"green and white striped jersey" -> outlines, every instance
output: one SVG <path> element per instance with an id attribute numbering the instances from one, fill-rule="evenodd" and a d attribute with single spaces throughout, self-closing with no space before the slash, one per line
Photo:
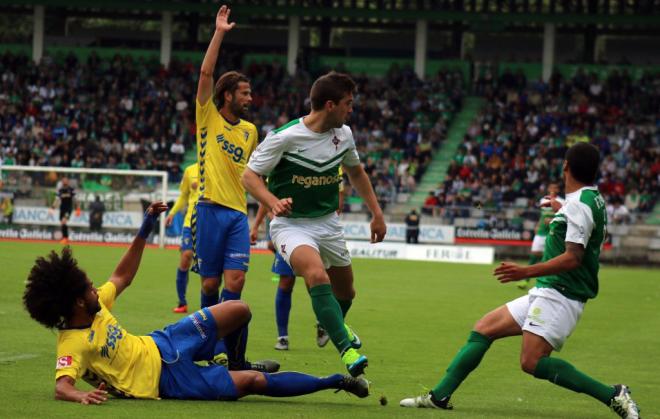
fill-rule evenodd
<path id="1" fill-rule="evenodd" d="M 605 202 L 595 187 L 584 187 L 567 195 L 564 204 L 551 221 L 549 233 L 546 238 L 543 260 L 544 262 L 565 253 L 565 242 L 581 244 L 585 250 L 581 265 L 576 269 L 555 275 L 545 276 L 538 279 L 536 286 L 540 288 L 554 288 L 568 298 L 580 301 L 585 301 L 595 297 L 598 292 L 599 255 L 606 236 L 607 217 L 605 209 Z"/>
<path id="2" fill-rule="evenodd" d="M 251 155 L 248 166 L 251 170 L 263 176 L 268 176 L 268 189 L 279 198 L 291 197 L 293 202 L 291 218 L 317 218 L 337 210 L 339 197 L 338 186 L 343 180 L 339 172 L 340 165 L 355 166 L 360 163 L 351 130 L 347 125 L 321 133 L 316 133 L 307 128 L 303 122 L 303 118 L 299 118 L 269 133 L 264 140 Z"/>

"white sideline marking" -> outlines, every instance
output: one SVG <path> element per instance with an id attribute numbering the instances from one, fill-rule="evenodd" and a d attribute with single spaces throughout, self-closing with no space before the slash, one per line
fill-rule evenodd
<path id="1" fill-rule="evenodd" d="M 36 358 L 40 355 L 36 354 L 32 354 L 29 353 L 25 354 L 20 354 L 16 355 L 4 356 L 0 357 L 0 363 L 10 362 L 24 360 Z M 1 353 L 0 351 L 0 355 L 4 355 L 7 353 Z"/>

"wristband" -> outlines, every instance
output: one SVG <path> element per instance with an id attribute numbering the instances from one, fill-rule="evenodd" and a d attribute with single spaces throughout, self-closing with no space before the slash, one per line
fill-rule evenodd
<path id="1" fill-rule="evenodd" d="M 145 211 L 143 222 L 139 230 L 137 235 L 142 238 L 146 240 L 151 233 L 155 225 L 158 218 L 158 214 L 149 214 L 149 210 Z"/>

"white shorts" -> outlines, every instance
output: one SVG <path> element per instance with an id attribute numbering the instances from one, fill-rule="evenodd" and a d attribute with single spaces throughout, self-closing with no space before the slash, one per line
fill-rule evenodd
<path id="1" fill-rule="evenodd" d="M 560 351 L 564 343 L 574 329 L 582 313 L 585 303 L 567 298 L 558 291 L 551 288 L 538 288 L 534 287 L 524 296 L 518 298 L 506 304 L 510 313 L 523 330 L 542 337 L 557 351 Z"/>
<path id="2" fill-rule="evenodd" d="M 535 235 L 533 239 L 532 245 L 531 248 L 531 252 L 536 253 L 543 253 L 545 248 L 545 244 L 546 236 L 543 236 Z"/>
<path id="3" fill-rule="evenodd" d="M 304 245 L 310 246 L 319 252 L 323 263 L 326 269 L 332 266 L 342 267 L 351 265 L 350 251 L 348 251 L 344 237 L 344 232 L 337 214 L 333 213 L 317 218 L 297 218 L 275 217 L 270 226 L 271 239 L 277 250 L 290 266 L 290 256 L 297 247 Z"/>

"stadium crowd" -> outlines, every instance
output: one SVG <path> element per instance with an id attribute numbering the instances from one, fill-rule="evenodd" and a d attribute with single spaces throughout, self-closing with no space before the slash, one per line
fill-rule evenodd
<path id="1" fill-rule="evenodd" d="M 85 62 L 70 54 L 61 61 L 46 57 L 36 66 L 26 55 L 0 54 L 0 160 L 5 164 L 74 167 L 167 170 L 175 183 L 180 178 L 182 161 L 186 152 L 193 149 L 195 142 L 194 107 L 195 88 L 199 69 L 197 65 L 173 61 L 167 70 L 156 63 L 119 55 L 107 61 L 92 54 Z M 396 192 L 413 190 L 430 159 L 432 149 L 443 139 L 449 119 L 461 104 L 463 81 L 459 73 L 442 72 L 422 84 L 411 70 L 393 69 L 385 79 L 355 76 L 359 86 L 351 122 L 358 148 L 383 204 L 392 201 Z M 243 71 L 250 77 L 253 91 L 252 120 L 259 128 L 261 139 L 272 129 L 308 112 L 309 104 L 307 96 L 313 76 L 303 70 L 291 78 L 279 63 L 262 64 L 252 63 Z M 224 72 L 238 61 L 234 55 L 218 71 Z"/>
<path id="2" fill-rule="evenodd" d="M 561 179 L 561 162 L 566 148 L 578 141 L 591 141 L 600 148 L 604 157 L 599 187 L 612 206 L 627 208 L 632 213 L 650 211 L 656 202 L 660 169 L 660 76 L 647 76 L 635 81 L 625 73 L 613 73 L 603 81 L 594 74 L 579 73 L 568 79 L 556 73 L 548 83 L 527 81 L 522 72 L 505 72 L 498 78 L 479 78 L 474 88 L 485 96 L 486 104 L 468 131 L 449 168 L 447 178 L 427 197 L 423 212 L 450 216 L 465 216 L 474 206 L 498 209 L 517 202 L 533 208 L 549 181 Z M 195 149 L 194 96 L 198 65 L 173 61 L 167 70 L 155 62 L 118 55 L 104 60 L 93 54 L 83 61 L 72 55 L 57 60 L 47 57 L 37 66 L 27 56 L 7 53 L 0 56 L 0 161 L 4 164 L 74 167 L 167 170 L 173 182 L 179 181 L 185 153 Z M 383 207 L 396 200 L 397 193 L 414 191 L 431 158 L 432 152 L 443 140 L 453 114 L 460 108 L 465 90 L 463 79 L 459 72 L 442 71 L 422 83 L 410 69 L 393 68 L 383 79 L 355 75 L 358 88 L 351 123 L 357 147 Z M 293 77 L 288 76 L 282 64 L 251 63 L 243 70 L 252 81 L 253 98 L 251 119 L 260 130 L 260 137 L 310 109 L 307 94 L 314 76 L 302 70 Z M 241 57 L 231 53 L 218 71 L 222 72 L 239 64 Z"/>
<path id="3" fill-rule="evenodd" d="M 660 172 L 660 75 L 644 77 L 634 82 L 627 74 L 614 72 L 605 80 L 600 80 L 596 75 L 579 72 L 570 79 L 555 73 L 548 83 L 538 82 L 528 83 L 523 74 L 505 72 L 499 79 L 479 86 L 486 100 L 486 106 L 471 125 L 448 170 L 447 177 L 429 196 L 425 204 L 425 211 L 450 216 L 467 216 L 468 209 L 476 206 L 496 209 L 513 204 L 536 207 L 549 182 L 561 180 L 563 156 L 568 147 L 579 141 L 591 142 L 599 148 L 603 157 L 599 185 L 600 191 L 614 208 L 624 204 L 630 212 L 650 212 L 656 202 Z"/>

